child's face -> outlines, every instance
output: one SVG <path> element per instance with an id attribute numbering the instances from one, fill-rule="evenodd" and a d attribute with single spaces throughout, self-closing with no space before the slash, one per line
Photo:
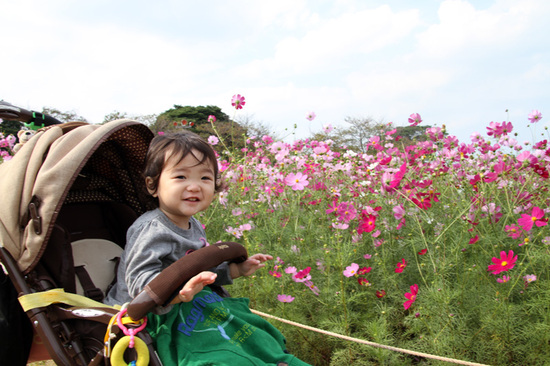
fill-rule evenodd
<path id="1" fill-rule="evenodd" d="M 158 187 L 156 192 L 149 192 L 155 197 L 159 198 L 159 207 L 175 224 L 183 229 L 189 229 L 189 218 L 199 212 L 206 210 L 212 202 L 215 192 L 215 179 L 213 165 L 209 162 L 200 165 L 199 162 L 192 154 L 188 154 L 178 163 L 173 159 L 168 158 L 159 178 Z M 193 154 L 201 159 L 202 155 L 198 150 L 192 150 Z"/>

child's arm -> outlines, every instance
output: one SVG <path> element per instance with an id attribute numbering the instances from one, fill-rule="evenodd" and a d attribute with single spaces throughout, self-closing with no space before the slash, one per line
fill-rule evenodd
<path id="1" fill-rule="evenodd" d="M 238 264 L 232 262 L 229 266 L 231 278 L 235 279 L 241 276 L 250 276 L 260 268 L 265 267 L 264 261 L 271 260 L 274 258 L 270 255 L 264 254 L 255 254 L 243 262 Z"/>
<path id="2" fill-rule="evenodd" d="M 182 302 L 189 302 L 193 300 L 194 296 L 202 290 L 206 286 L 213 283 L 218 275 L 214 273 L 207 271 L 203 271 L 197 275 L 188 280 L 188 281 L 179 292 L 178 296 L 173 299 L 170 304 L 174 304 Z"/>

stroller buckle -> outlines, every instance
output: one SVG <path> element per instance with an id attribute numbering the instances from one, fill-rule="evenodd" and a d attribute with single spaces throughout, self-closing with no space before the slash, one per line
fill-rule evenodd
<path id="1" fill-rule="evenodd" d="M 29 210 L 35 233 L 39 236 L 42 232 L 42 220 L 38 213 L 39 202 L 37 198 L 33 196 L 33 200 L 29 203 Z"/>

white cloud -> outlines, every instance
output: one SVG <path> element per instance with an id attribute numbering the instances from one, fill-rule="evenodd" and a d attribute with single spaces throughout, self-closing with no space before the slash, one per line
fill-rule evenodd
<path id="1" fill-rule="evenodd" d="M 525 33 L 529 32 L 535 22 L 540 20 L 541 13 L 548 15 L 548 6 L 540 7 L 543 2 L 539 1 L 503 2 L 498 2 L 488 9 L 478 10 L 474 7 L 475 3 L 462 0 L 446 0 L 441 5 L 438 12 L 439 23 L 431 25 L 426 31 L 418 35 L 418 42 L 419 46 L 418 53 L 427 57 L 444 58 L 449 58 L 466 51 L 472 57 L 482 57 L 495 48 L 507 47 L 511 48 L 518 42 L 523 42 Z"/>
<path id="2" fill-rule="evenodd" d="M 303 36 L 290 36 L 280 39 L 275 47 L 273 56 L 267 59 L 251 61 L 241 69 L 249 74 L 257 75 L 266 72 L 277 72 L 283 75 L 290 75 L 300 73 L 312 73 L 325 71 L 329 68 L 339 68 L 338 63 L 344 60 L 348 62 L 355 57 L 364 57 L 370 53 L 396 43 L 411 33 L 413 29 L 420 24 L 418 11 L 412 10 L 394 13 L 389 6 L 384 5 L 374 9 L 369 9 L 341 14 L 335 17 L 324 17 L 314 26 L 306 30 Z"/>

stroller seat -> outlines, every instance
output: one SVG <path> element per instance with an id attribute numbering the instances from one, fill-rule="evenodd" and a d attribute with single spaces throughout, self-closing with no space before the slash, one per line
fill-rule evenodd
<path id="1" fill-rule="evenodd" d="M 121 255 L 123 250 L 120 246 L 113 242 L 103 239 L 82 239 L 71 243 L 76 279 L 75 278 L 76 293 L 87 297 L 93 299 L 101 297 L 105 294 L 115 278 L 117 262 Z"/>

